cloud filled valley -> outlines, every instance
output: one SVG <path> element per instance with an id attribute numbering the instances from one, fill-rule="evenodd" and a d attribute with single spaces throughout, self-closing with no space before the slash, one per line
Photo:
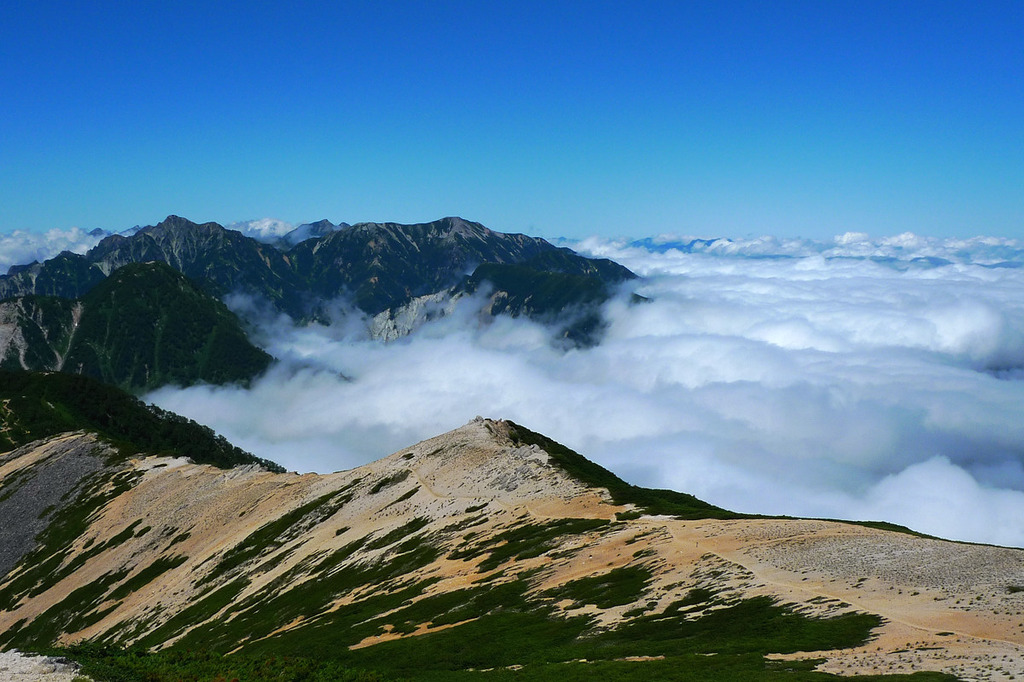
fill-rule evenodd
<path id="1" fill-rule="evenodd" d="M 1024 546 L 1024 279 L 1024 247 L 1011 240 L 942 241 L 907 235 L 875 241 L 854 233 L 826 242 L 771 239 L 697 240 L 663 237 L 630 243 L 596 239 L 570 244 L 585 255 L 613 258 L 643 277 L 605 305 L 608 328 L 599 346 L 565 351 L 551 343 L 551 331 L 532 321 L 500 317 L 482 324 L 475 298 L 463 298 L 449 316 L 426 323 L 409 336 L 387 344 L 368 338 L 365 321 L 339 302 L 335 324 L 300 326 L 241 296 L 228 302 L 256 326 L 255 340 L 280 361 L 250 387 L 160 388 L 145 399 L 208 424 L 245 449 L 299 471 L 331 471 L 357 466 L 483 415 L 511 419 L 559 440 L 636 484 L 682 490 L 735 511 L 891 521 L 942 537 Z M 651 302 L 628 303 L 634 290 Z"/>

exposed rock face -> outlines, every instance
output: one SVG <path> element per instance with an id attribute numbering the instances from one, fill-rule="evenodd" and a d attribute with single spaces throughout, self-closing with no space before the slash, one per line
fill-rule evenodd
<path id="1" fill-rule="evenodd" d="M 65 660 L 53 657 L 28 655 L 13 651 L 0 652 L 0 678 L 7 682 L 74 682 L 86 679 L 78 675 L 78 666 Z"/>
<path id="2" fill-rule="evenodd" d="M 259 296 L 296 319 L 322 318 L 325 304 L 340 297 L 350 297 L 356 306 L 371 317 L 406 306 L 419 297 L 450 291 L 482 264 L 528 264 L 533 271 L 571 273 L 605 287 L 636 277 L 633 273 L 612 261 L 586 258 L 538 238 L 492 231 L 480 224 L 452 217 L 422 224 L 370 223 L 333 226 L 327 221 L 299 227 L 295 239 L 309 235 L 284 251 L 213 223 L 197 224 L 177 216 L 170 216 L 159 225 L 143 228 L 131 236 L 111 235 L 83 256 L 66 252 L 46 262 L 15 267 L 5 276 L 0 276 L 0 299 L 28 295 L 49 295 L 69 299 L 80 298 L 117 269 L 127 264 L 154 261 L 164 262 L 219 298 L 234 292 Z"/>
<path id="3" fill-rule="evenodd" d="M 632 511 L 565 472 L 547 449 L 522 443 L 511 423 L 481 419 L 357 469 L 326 475 L 273 474 L 256 467 L 219 470 L 178 459 L 147 457 L 107 470 L 54 517 L 78 507 L 88 510 L 83 531 L 57 544 L 44 544 L 0 581 L 0 644 L 27 647 L 52 635 L 64 642 L 91 639 L 156 647 L 176 646 L 292 654 L 329 634 L 332 647 L 357 652 L 391 640 L 434 633 L 481 619 L 479 595 L 515 593 L 526 604 L 558 618 L 588 617 L 598 632 L 632 623 L 639 614 L 667 614 L 687 603 L 687 619 L 701 619 L 749 598 L 771 597 L 818 618 L 866 611 L 885 618 L 865 648 L 801 654 L 828 660 L 829 669 L 867 671 L 947 670 L 968 678 L 975 671 L 1022 673 L 1024 636 L 1017 613 L 1024 608 L 1024 551 L 944 542 L 842 523 L 786 519 L 692 520 L 634 514 L 615 522 L 616 513 Z M 79 433 L 42 442 L 7 455 L 0 464 L 0 497 L 25 495 L 29 485 L 67 489 L 68 457 L 102 458 L 101 444 Z M 583 596 L 580 586 L 627 573 L 639 582 L 611 595 Z M 33 544 L 35 529 L 13 527 L 8 543 Z"/>
<path id="4" fill-rule="evenodd" d="M 29 296 L 0 301 L 0 367 L 10 369 L 56 369 L 61 367 L 70 348 L 81 317 L 82 306 L 79 302 L 47 297 Z"/>
<path id="5" fill-rule="evenodd" d="M 53 511 L 74 500 L 88 476 L 103 470 L 105 449 L 92 435 L 72 434 L 51 439 L 37 445 L 19 449 L 0 457 L 0 520 L 0 575 L 6 575 L 27 554 L 36 546 L 35 537 L 46 528 Z"/>
<path id="6" fill-rule="evenodd" d="M 372 338 L 387 342 L 396 340 L 409 334 L 427 322 L 450 315 L 458 303 L 459 297 L 448 292 L 441 292 L 415 298 L 406 304 L 393 309 L 381 312 L 371 318 L 369 331 Z"/>

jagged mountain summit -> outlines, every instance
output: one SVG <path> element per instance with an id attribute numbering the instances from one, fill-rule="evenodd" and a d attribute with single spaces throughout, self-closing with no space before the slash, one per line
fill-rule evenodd
<path id="1" fill-rule="evenodd" d="M 33 294 L 77 299 L 124 264 L 152 261 L 165 262 L 217 297 L 236 292 L 259 296 L 298 320 L 324 317 L 325 302 L 348 296 L 364 314 L 380 317 L 376 326 L 394 333 L 406 330 L 388 322 L 402 317 L 404 307 L 420 305 L 424 296 L 447 299 L 466 293 L 464 282 L 482 266 L 518 265 L 535 278 L 553 274 L 570 287 L 563 299 L 554 300 L 517 279 L 518 289 L 506 291 L 485 272 L 475 276 L 473 291 L 479 290 L 481 281 L 489 280 L 491 301 L 518 300 L 518 305 L 499 304 L 496 313 L 550 316 L 557 312 L 593 305 L 596 290 L 606 300 L 613 286 L 636 276 L 627 269 L 609 260 L 585 258 L 566 248 L 555 247 L 543 239 L 492 231 L 480 224 L 453 217 L 422 224 L 370 223 L 332 225 L 327 221 L 301 226 L 287 249 L 256 240 L 214 223 L 197 224 L 173 215 L 157 225 L 143 228 L 130 235 L 110 235 L 83 256 L 67 252 L 45 262 L 13 267 L 0 281 L 0 299 Z"/>
<path id="2" fill-rule="evenodd" d="M 482 670 L 516 668 L 525 680 L 561 676 L 613 679 L 822 679 L 808 674 L 819 662 L 825 671 L 890 673 L 934 670 L 962 676 L 1022 673 L 1020 611 L 1024 606 L 1024 551 L 947 542 L 860 525 L 816 520 L 751 518 L 727 512 L 682 494 L 635 488 L 565 447 L 512 422 L 479 418 L 460 428 L 412 446 L 363 467 L 327 475 L 272 473 L 258 467 L 219 470 L 178 457 L 114 457 L 111 446 L 84 432 L 59 434 L 0 456 L 0 512 L 6 520 L 0 553 L 10 570 L 0 581 L 0 646 L 30 648 L 83 640 L 177 652 L 205 650 L 241 659 L 315 656 L 347 667 L 376 669 L 401 678 L 458 679 L 490 676 Z"/>

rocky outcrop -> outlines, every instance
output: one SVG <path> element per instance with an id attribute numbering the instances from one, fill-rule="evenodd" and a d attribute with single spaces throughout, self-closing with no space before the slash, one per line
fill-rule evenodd
<path id="1" fill-rule="evenodd" d="M 446 317 L 452 313 L 461 296 L 447 292 L 440 292 L 418 297 L 399 307 L 381 312 L 371 318 L 369 322 L 369 333 L 372 338 L 386 342 L 393 341 L 410 334 L 425 323 Z"/>
<path id="2" fill-rule="evenodd" d="M 83 308 L 79 302 L 48 297 L 30 296 L 0 301 L 0 369 L 60 369 L 73 342 Z"/>
<path id="3" fill-rule="evenodd" d="M 0 653 L 0 678 L 8 682 L 84 682 L 88 680 L 78 674 L 79 666 L 74 663 L 59 657 L 41 656 L 22 654 L 16 651 L 5 651 Z"/>

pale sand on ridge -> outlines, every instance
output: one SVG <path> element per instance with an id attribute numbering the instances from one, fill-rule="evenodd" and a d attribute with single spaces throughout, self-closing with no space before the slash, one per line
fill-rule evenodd
<path id="1" fill-rule="evenodd" d="M 612 626 L 638 607 L 656 613 L 701 586 L 731 600 L 767 595 L 811 615 L 827 616 L 853 611 L 876 613 L 885 621 L 868 644 L 858 649 L 805 654 L 826 660 L 821 669 L 844 674 L 942 670 L 970 680 L 1024 678 L 1024 593 L 1010 589 L 1024 585 L 1024 551 L 930 540 L 848 524 L 816 520 L 766 519 L 682 521 L 667 517 L 647 516 L 588 533 L 569 536 L 554 550 L 515 563 L 508 574 L 539 568 L 536 592 L 628 565 L 643 564 L 653 575 L 648 587 L 636 602 L 603 610 L 562 603 L 557 607 L 593 615 L 599 627 Z M 64 641 L 92 637 L 126 622 L 144 622 L 161 611 L 171 614 L 188 605 L 197 593 L 196 582 L 232 548 L 272 519 L 328 494 L 351 489 L 360 492 L 340 510 L 260 558 L 282 557 L 272 568 L 254 574 L 239 599 L 252 595 L 306 558 L 332 552 L 361 537 L 378 537 L 420 516 L 430 520 L 425 534 L 478 518 L 469 528 L 484 537 L 524 523 L 540 523 L 559 518 L 612 518 L 629 507 L 612 505 L 606 492 L 589 489 L 548 464 L 547 454 L 535 447 L 511 445 L 503 422 L 480 421 L 407 448 L 359 469 L 327 475 L 272 474 L 251 468 L 222 471 L 176 459 L 146 458 L 133 463 L 140 477 L 136 485 L 107 504 L 75 546 L 77 552 L 132 525 L 152 528 L 93 558 L 50 590 L 24 599 L 16 612 L 0 612 L 0 628 L 43 612 L 63 595 L 125 566 L 133 576 L 157 556 L 185 556 L 188 561 L 125 598 L 114 611 Z M 481 557 L 454 561 L 444 556 L 406 577 L 410 580 L 437 579 L 423 597 L 476 584 Z M 0 459 L 0 474 L 14 473 L 48 457 L 56 440 L 16 461 Z M 365 597 L 369 586 L 334 600 L 331 610 Z M 387 631 L 360 644 L 365 645 L 405 635 Z M 445 540 L 453 550 L 462 540 L 462 531 Z M 377 491 L 377 484 L 397 475 L 399 482 Z M 371 561 L 385 555 L 385 548 L 368 553 Z"/>
<path id="2" fill-rule="evenodd" d="M 867 674 L 937 670 L 968 680 L 1010 679 L 1024 675 L 1024 593 L 1011 592 L 1007 587 L 1024 583 L 1024 551 L 971 545 L 897 535 L 854 525 L 819 521 L 761 520 L 722 522 L 688 522 L 686 540 L 703 535 L 700 546 L 748 569 L 764 587 L 754 590 L 801 604 L 817 597 L 835 598 L 857 610 L 878 614 L 886 621 L 869 643 L 861 648 L 826 653 L 814 652 L 803 657 L 828 659 L 819 669 L 836 674 Z"/>

